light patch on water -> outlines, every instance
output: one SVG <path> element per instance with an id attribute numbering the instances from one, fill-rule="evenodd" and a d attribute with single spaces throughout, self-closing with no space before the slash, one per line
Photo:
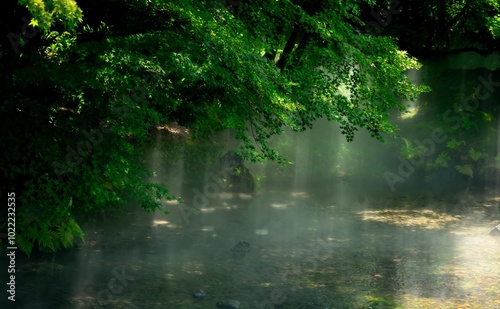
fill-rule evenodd
<path id="1" fill-rule="evenodd" d="M 154 220 L 152 224 L 152 226 L 164 225 L 169 223 L 168 221 L 164 220 Z"/>
<path id="2" fill-rule="evenodd" d="M 271 207 L 278 209 L 286 209 L 288 205 L 289 204 L 281 203 L 271 203 Z"/>
<path id="3" fill-rule="evenodd" d="M 255 233 L 258 235 L 266 235 L 268 234 L 268 230 L 266 229 L 257 229 Z"/>
<path id="4" fill-rule="evenodd" d="M 232 199 L 234 196 L 234 194 L 225 192 L 221 193 L 219 195 L 220 200 L 221 199 Z"/>
<path id="5" fill-rule="evenodd" d="M 500 281 L 500 249 L 498 245 L 498 239 L 487 234 L 468 236 L 458 238 L 457 247 L 457 254 L 461 261 L 453 269 L 454 274 L 461 277 L 460 286 L 461 290 L 470 298 L 476 298 L 478 300 L 486 298 L 491 300 L 495 299 L 500 300 L 500 288 L 497 286 Z M 497 302 L 500 308 L 500 301 Z"/>
<path id="6" fill-rule="evenodd" d="M 293 197 L 298 198 L 308 198 L 309 196 L 310 195 L 305 192 L 292 192 L 289 194 Z"/>
<path id="7" fill-rule="evenodd" d="M 181 203 L 177 200 L 162 200 L 163 203 L 171 205 L 177 205 Z"/>
<path id="8" fill-rule="evenodd" d="M 204 227 L 200 230 L 207 232 L 209 232 L 214 231 L 214 227 L 212 226 L 207 226 L 205 227 Z"/>
<path id="9" fill-rule="evenodd" d="M 497 284 L 500 280 L 500 248 L 496 239 L 484 233 L 466 236 L 460 235 L 455 238 L 453 259 L 441 264 L 434 261 L 436 269 L 432 272 L 435 278 L 440 276 L 446 278 L 450 278 L 448 295 L 444 296 L 434 295 L 431 297 L 422 297 L 422 291 L 414 291 L 406 290 L 401 298 L 404 308 L 475 308 L 479 309 L 494 308 L 500 308 L 500 289 Z M 416 277 L 420 273 L 416 270 L 424 267 L 419 263 L 415 263 L 415 268 L 412 272 Z"/>
<path id="10" fill-rule="evenodd" d="M 184 263 L 183 267 L 182 267 L 184 272 L 190 274 L 199 274 L 197 275 L 203 274 L 204 265 L 202 263 L 196 262 L 191 261 L 191 262 Z"/>
<path id="11" fill-rule="evenodd" d="M 452 215 L 441 213 L 428 209 L 415 210 L 407 209 L 386 209 L 382 210 L 366 210 L 357 212 L 357 214 L 362 216 L 363 220 L 368 221 L 373 221 L 389 223 L 394 225 L 403 226 L 412 226 L 424 229 L 436 229 L 453 226 L 457 226 L 461 220 L 461 216 L 457 215 Z"/>
<path id="12" fill-rule="evenodd" d="M 206 213 L 212 213 L 216 211 L 216 208 L 212 207 L 210 208 L 201 208 L 200 211 Z"/>
<path id="13" fill-rule="evenodd" d="M 239 193 L 238 197 L 241 199 L 245 200 L 247 199 L 251 199 L 253 196 L 251 194 Z"/>

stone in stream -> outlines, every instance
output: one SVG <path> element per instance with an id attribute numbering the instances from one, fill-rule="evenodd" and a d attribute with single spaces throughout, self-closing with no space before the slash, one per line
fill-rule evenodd
<path id="1" fill-rule="evenodd" d="M 240 306 L 240 302 L 236 300 L 225 300 L 217 302 L 216 306 L 219 308 L 234 309 L 238 309 Z"/>
<path id="2" fill-rule="evenodd" d="M 500 224 L 499 224 L 493 228 L 490 232 L 489 234 L 493 236 L 500 236 Z"/>
<path id="3" fill-rule="evenodd" d="M 233 257 L 240 258 L 244 257 L 250 250 L 250 245 L 248 242 L 244 241 L 240 241 L 240 242 L 231 248 L 232 254 L 233 252 Z"/>
<path id="4" fill-rule="evenodd" d="M 248 168 L 244 166 L 244 162 L 243 158 L 237 155 L 235 151 L 229 151 L 219 159 L 220 170 L 223 178 L 225 179 L 226 185 L 224 188 L 226 192 L 241 193 L 248 193 L 250 194 L 255 192 L 255 181 Z"/>
<path id="5" fill-rule="evenodd" d="M 195 293 L 194 292 L 193 297 L 200 300 L 204 298 L 206 296 L 206 292 L 205 294 L 201 289 L 199 290 L 197 290 L 199 291 Z"/>

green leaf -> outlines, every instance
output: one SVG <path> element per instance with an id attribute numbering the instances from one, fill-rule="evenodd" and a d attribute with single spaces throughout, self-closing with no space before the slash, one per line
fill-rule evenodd
<path id="1" fill-rule="evenodd" d="M 448 141 L 446 145 L 448 146 L 446 147 L 453 149 L 466 144 L 465 141 L 461 141 L 459 142 L 454 138 L 449 141 Z"/>
<path id="2" fill-rule="evenodd" d="M 466 165 L 459 165 L 455 166 L 456 170 L 461 174 L 468 176 L 472 178 L 473 176 L 473 169 L 472 165 L 468 164 L 464 164 Z"/>
<path id="3" fill-rule="evenodd" d="M 25 252 L 29 257 L 31 253 L 33 248 L 33 238 L 30 242 L 27 238 L 26 240 L 25 236 L 21 233 L 17 235 L 16 236 L 16 243 L 20 250 L 24 252 Z"/>
<path id="4" fill-rule="evenodd" d="M 483 152 L 476 151 L 472 148 L 469 149 L 469 154 L 472 160 L 477 161 L 479 160 L 487 157 L 487 154 Z"/>
<path id="5" fill-rule="evenodd" d="M 448 163 L 450 159 L 450 158 L 446 152 L 441 152 L 437 158 L 436 157 L 435 164 L 438 166 L 444 167 L 448 167 Z"/>

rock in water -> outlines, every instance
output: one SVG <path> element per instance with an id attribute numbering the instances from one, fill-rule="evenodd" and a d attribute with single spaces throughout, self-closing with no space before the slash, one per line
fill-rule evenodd
<path id="1" fill-rule="evenodd" d="M 495 236 L 500 236 L 500 224 L 496 226 L 490 231 L 490 235 Z"/>
<path id="2" fill-rule="evenodd" d="M 206 292 L 205 294 L 202 290 L 199 290 L 199 291 L 193 294 L 193 297 L 197 299 L 202 299 L 206 296 Z"/>
<path id="3" fill-rule="evenodd" d="M 236 309 L 238 309 L 240 306 L 240 302 L 235 300 L 225 300 L 217 302 L 216 306 L 219 308 Z"/>
<path id="4" fill-rule="evenodd" d="M 224 156 L 219 159 L 220 171 L 222 178 L 224 178 L 226 182 L 226 186 L 224 186 L 226 192 L 243 193 L 248 193 L 250 194 L 255 192 L 255 181 L 248 168 L 244 166 L 244 162 L 243 158 L 238 155 L 233 151 L 228 151 Z"/>
<path id="5" fill-rule="evenodd" d="M 250 245 L 249 243 L 245 241 L 242 241 L 240 242 L 231 248 L 231 249 L 233 256 L 233 257 L 240 258 L 244 257 L 250 250 Z"/>

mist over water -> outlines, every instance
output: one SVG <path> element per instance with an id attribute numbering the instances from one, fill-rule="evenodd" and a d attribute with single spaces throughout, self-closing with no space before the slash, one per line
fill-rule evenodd
<path id="1" fill-rule="evenodd" d="M 274 141 L 276 149 L 294 164 L 282 167 L 270 162 L 258 164 L 246 163 L 257 183 L 256 194 L 227 192 L 224 182 L 217 178 L 217 161 L 226 151 L 237 148 L 224 135 L 203 147 L 184 142 L 177 131 L 159 133 L 157 144 L 145 153 L 144 159 L 156 174 L 152 181 L 164 183 L 181 201 L 162 201 L 167 212 L 145 213 L 134 202 L 122 211 L 89 221 L 82 225 L 86 235 L 86 243 L 75 250 L 54 255 L 40 255 L 17 265 L 20 279 L 16 308 L 216 308 L 216 303 L 228 299 L 240 302 L 240 308 L 460 308 L 498 308 L 500 304 L 500 239 L 487 234 L 500 218 L 498 186 L 495 174 L 472 180 L 423 169 L 403 163 L 410 161 L 401 154 L 402 141 L 389 138 L 383 144 L 359 131 L 353 143 L 347 143 L 335 124 L 319 120 L 313 130 L 301 133 L 287 133 Z M 411 142 L 428 140 L 435 128 L 420 129 L 431 121 L 418 113 L 430 110 L 429 101 L 441 99 L 448 94 L 438 93 L 413 103 L 413 118 L 396 113 L 390 116 L 401 126 L 400 134 Z M 451 72 L 443 69 L 444 74 L 457 74 L 457 89 L 465 90 L 477 81 L 477 74 L 483 71 L 477 69 Z M 429 81 L 430 73 L 424 70 L 422 75 L 410 76 L 415 80 Z M 201 300 L 192 296 L 200 289 L 207 295 Z M 488 151 L 497 152 L 498 143 L 493 143 Z M 476 136 L 488 136 L 489 132 L 477 131 Z M 400 177 L 395 183 L 388 173 Z M 439 90 L 446 85 L 431 85 Z"/>

